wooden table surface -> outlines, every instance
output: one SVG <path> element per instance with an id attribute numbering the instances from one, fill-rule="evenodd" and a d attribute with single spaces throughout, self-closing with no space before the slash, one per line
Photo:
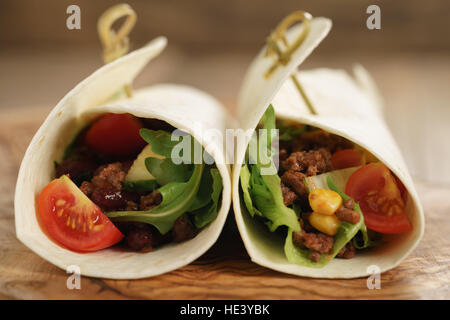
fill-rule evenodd
<path id="1" fill-rule="evenodd" d="M 301 278 L 276 272 L 259 266 L 251 262 L 241 241 L 231 211 L 224 230 L 216 244 L 203 256 L 191 264 L 175 271 L 157 277 L 131 281 L 82 278 L 80 290 L 68 290 L 66 286 L 67 274 L 35 254 L 16 239 L 15 233 L 13 199 L 15 182 L 22 157 L 30 140 L 50 109 L 49 107 L 10 110 L 4 109 L 0 111 L 0 156 L 2 160 L 0 167 L 0 258 L 0 299 L 200 299 L 450 299 L 450 188 L 417 182 L 417 188 L 425 209 L 426 221 L 425 236 L 416 250 L 398 267 L 381 275 L 381 290 L 368 290 L 365 278 L 349 280 L 333 280 Z"/>

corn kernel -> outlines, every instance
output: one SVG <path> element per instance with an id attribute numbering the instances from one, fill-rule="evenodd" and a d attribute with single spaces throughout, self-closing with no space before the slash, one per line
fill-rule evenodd
<path id="1" fill-rule="evenodd" d="M 323 215 L 333 215 L 341 205 L 342 205 L 343 201 L 340 195 L 336 192 L 331 190 L 325 189 L 314 189 L 309 194 L 309 201 L 310 205 L 314 212 L 319 213 Z"/>
<path id="2" fill-rule="evenodd" d="M 316 212 L 313 212 L 313 213 L 309 215 L 309 221 L 312 226 L 318 230 L 330 236 L 334 236 L 337 232 L 337 231 L 339 224 L 339 219 L 334 215 L 323 215 Z"/>

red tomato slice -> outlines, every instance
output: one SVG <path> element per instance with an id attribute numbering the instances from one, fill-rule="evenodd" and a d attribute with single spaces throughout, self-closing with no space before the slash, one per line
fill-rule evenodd
<path id="1" fill-rule="evenodd" d="M 359 166 L 363 165 L 362 160 L 362 155 L 360 151 L 356 149 L 346 149 L 335 152 L 331 157 L 331 162 L 334 169 L 342 169 Z"/>
<path id="2" fill-rule="evenodd" d="M 365 222 L 368 228 L 381 233 L 390 234 L 402 233 L 412 229 L 412 225 L 408 220 L 405 211 L 405 201 L 403 200 L 401 192 L 393 176 L 388 168 L 380 163 L 370 163 L 356 170 L 350 177 L 346 185 L 346 193 L 357 201 L 358 201 L 364 216 Z"/>
<path id="3" fill-rule="evenodd" d="M 50 236 L 68 248 L 75 251 L 86 252 L 94 251 L 109 247 L 120 241 L 123 237 L 123 235 L 92 201 L 72 182 L 68 176 L 64 175 L 60 178 L 54 180 L 45 187 L 39 196 L 38 203 L 38 210 L 43 224 Z"/>
<path id="4" fill-rule="evenodd" d="M 139 134 L 139 131 L 143 126 L 142 122 L 137 118 L 130 114 L 114 114 L 110 113 L 103 116 L 92 124 L 92 126 L 87 130 L 85 138 L 86 144 L 96 151 L 106 155 L 119 156 L 125 156 L 135 154 L 139 152 L 144 147 L 146 143 Z"/>

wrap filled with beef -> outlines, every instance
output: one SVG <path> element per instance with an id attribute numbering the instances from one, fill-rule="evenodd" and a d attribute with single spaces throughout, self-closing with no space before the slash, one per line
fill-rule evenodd
<path id="1" fill-rule="evenodd" d="M 221 139 L 207 139 L 209 130 L 223 135 L 227 121 L 225 109 L 212 97 L 191 87 L 169 84 L 162 84 L 136 90 L 131 97 L 125 95 L 123 87 L 129 85 L 146 64 L 163 50 L 167 41 L 161 36 L 145 46 L 102 67 L 80 83 L 63 98 L 51 112 L 33 138 L 22 161 L 16 187 L 15 203 L 16 236 L 28 247 L 43 258 L 61 268 L 66 269 L 70 266 L 77 266 L 82 275 L 118 279 L 133 279 L 158 275 L 189 264 L 209 249 L 216 241 L 223 227 L 231 202 L 231 184 Z"/>
<path id="2" fill-rule="evenodd" d="M 313 18 L 303 13 L 297 13 L 284 20 L 268 39 L 268 44 L 251 64 L 244 80 L 238 106 L 238 117 L 242 128 L 247 134 L 237 142 L 237 151 L 232 176 L 235 219 L 247 251 L 255 263 L 278 271 L 301 276 L 325 278 L 353 278 L 386 271 L 398 265 L 418 244 L 424 229 L 423 211 L 411 178 L 397 146 L 382 117 L 381 99 L 368 73 L 360 66 L 355 69 L 355 79 L 342 70 L 319 69 L 299 72 L 297 68 L 327 34 L 331 27 L 331 21 L 325 18 Z M 284 32 L 290 24 L 299 20 L 303 23 Z"/>

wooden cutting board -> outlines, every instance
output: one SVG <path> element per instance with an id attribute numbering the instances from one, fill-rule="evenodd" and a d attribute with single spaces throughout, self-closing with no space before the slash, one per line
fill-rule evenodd
<path id="1" fill-rule="evenodd" d="M 47 106 L 12 110 L 4 109 L 0 112 L 0 286 L 0 299 L 205 299 L 450 299 L 450 189 L 431 184 L 416 182 L 417 188 L 425 210 L 426 220 L 425 236 L 416 250 L 398 267 L 381 275 L 381 289 L 368 290 L 366 278 L 347 280 L 333 280 L 301 278 L 276 272 L 261 267 L 251 262 L 241 241 L 231 211 L 226 225 L 217 243 L 203 256 L 191 264 L 175 271 L 157 277 L 134 281 L 94 279 L 82 277 L 81 282 L 81 289 L 68 290 L 66 286 L 68 274 L 42 259 L 19 242 L 15 236 L 13 196 L 16 179 L 21 160 L 28 144 L 34 133 L 50 110 Z"/>

